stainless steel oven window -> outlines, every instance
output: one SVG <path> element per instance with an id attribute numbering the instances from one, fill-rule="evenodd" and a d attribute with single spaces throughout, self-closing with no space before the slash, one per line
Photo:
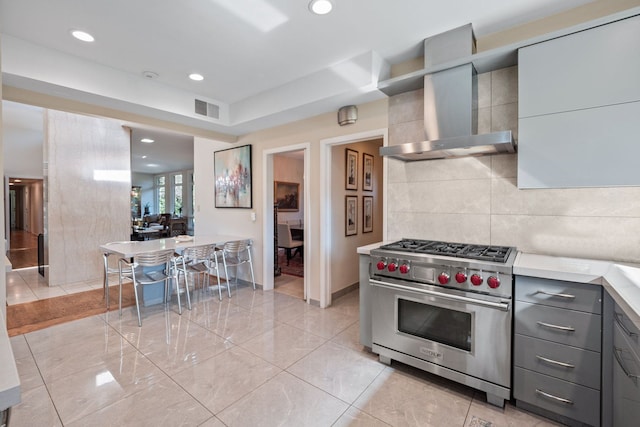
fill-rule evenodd
<path id="1" fill-rule="evenodd" d="M 410 335 L 470 352 L 472 343 L 472 315 L 469 313 L 422 303 L 401 298 L 397 298 L 397 322 L 398 331 Z"/>

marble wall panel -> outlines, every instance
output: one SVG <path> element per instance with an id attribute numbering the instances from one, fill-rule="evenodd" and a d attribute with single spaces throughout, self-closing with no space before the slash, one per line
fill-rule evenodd
<path id="1" fill-rule="evenodd" d="M 517 178 L 517 154 L 501 154 L 491 156 L 491 162 L 492 178 Z"/>
<path id="2" fill-rule="evenodd" d="M 50 110 L 45 114 L 45 139 L 48 167 L 48 178 L 45 232 L 47 236 L 49 268 L 48 279 L 50 286 L 100 279 L 103 274 L 101 254 L 98 245 L 111 241 L 129 240 L 130 230 L 130 144 L 129 133 L 116 121 Z"/>
<path id="3" fill-rule="evenodd" d="M 411 121 L 424 120 L 424 93 L 423 89 L 413 91 L 404 93 L 389 98 L 389 113 L 388 122 L 390 126 L 400 123 Z"/>
<path id="4" fill-rule="evenodd" d="M 518 99 L 518 70 L 517 66 L 513 66 L 494 71 L 490 73 L 492 82 L 491 87 L 491 105 L 494 106 L 513 103 L 517 103 Z"/>
<path id="5" fill-rule="evenodd" d="M 417 238 L 479 244 L 485 244 L 490 241 L 490 215 L 474 214 L 438 214 L 397 212 L 393 216 L 393 220 L 388 220 L 388 240 L 396 240 L 402 238 Z"/>
<path id="6" fill-rule="evenodd" d="M 640 187 L 586 188 L 518 190 L 515 178 L 492 180 L 492 213 L 497 214 L 591 217 L 640 217 Z"/>
<path id="7" fill-rule="evenodd" d="M 453 180 L 451 181 L 425 182 L 415 182 L 404 185 L 400 184 L 390 185 L 389 189 L 388 200 L 390 204 L 389 213 L 401 211 L 429 213 L 468 214 L 476 213 L 485 214 L 490 214 L 490 180 Z"/>
<path id="8" fill-rule="evenodd" d="M 491 74 L 489 71 L 488 73 L 478 74 L 477 77 L 478 99 L 478 108 L 491 107 L 492 94 L 491 96 L 492 91 L 491 87 L 492 83 Z"/>
<path id="9" fill-rule="evenodd" d="M 426 138 L 424 127 L 424 119 L 404 122 L 389 127 L 389 145 L 398 145 L 406 143 L 412 143 L 424 141 Z"/>
<path id="10" fill-rule="evenodd" d="M 597 217 L 553 216 L 517 215 L 491 215 L 491 240 L 493 244 L 500 244 L 516 246 L 519 250 L 531 253 L 592 259 L 612 260 L 626 262 L 640 262 L 640 243 L 636 233 L 629 232 L 633 230 L 640 230 L 640 218 Z"/>
<path id="11" fill-rule="evenodd" d="M 408 182 L 420 182 L 450 180 L 488 179 L 491 175 L 491 161 L 489 157 L 462 157 L 464 158 L 445 159 L 425 161 L 411 162 L 405 164 L 405 175 Z"/>

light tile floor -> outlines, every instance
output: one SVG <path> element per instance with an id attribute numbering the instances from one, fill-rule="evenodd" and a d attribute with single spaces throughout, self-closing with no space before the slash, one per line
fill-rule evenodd
<path id="1" fill-rule="evenodd" d="M 17 269 L 6 273 L 6 282 L 7 304 L 12 305 L 29 302 L 80 292 L 103 288 L 102 280 L 96 280 L 88 282 L 72 283 L 72 284 L 49 287 L 44 278 L 38 272 L 36 266 L 31 268 Z M 113 279 L 110 284 L 117 283 L 116 278 L 114 283 Z"/>
<path id="2" fill-rule="evenodd" d="M 292 296 L 242 287 L 220 301 L 210 294 L 194 293 L 193 310 L 178 315 L 175 301 L 169 308 L 162 305 L 143 308 L 143 328 L 138 327 L 134 307 L 125 308 L 121 319 L 115 311 L 11 338 L 22 385 L 22 403 L 13 409 L 11 427 L 30 426 L 277 426 L 541 426 L 556 425 L 547 420 L 524 412 L 507 403 L 503 410 L 486 404 L 485 394 L 400 364 L 384 365 L 358 343 L 358 291 L 352 292 L 335 301 L 331 308 L 320 309 Z"/>

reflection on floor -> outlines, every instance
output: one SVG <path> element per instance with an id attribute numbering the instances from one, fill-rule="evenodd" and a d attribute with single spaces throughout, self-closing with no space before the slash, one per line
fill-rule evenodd
<path id="1" fill-rule="evenodd" d="M 22 386 L 22 403 L 13 409 L 11 427 L 42 425 L 90 426 L 186 425 L 215 427 L 228 426 L 447 426 L 554 425 L 546 420 L 521 411 L 508 403 L 503 410 L 486 404 L 485 394 L 399 364 L 384 366 L 358 343 L 358 290 L 334 300 L 334 305 L 326 309 L 320 309 L 291 296 L 241 287 L 220 302 L 216 295 L 196 293 L 192 309 L 179 314 L 174 300 L 168 309 L 161 305 L 143 308 L 143 328 L 138 327 L 134 308 L 125 309 L 121 319 L 116 312 L 99 315 L 11 338 Z"/>
<path id="2" fill-rule="evenodd" d="M 281 274 L 281 275 L 274 278 L 274 288 L 276 292 L 292 296 L 297 298 L 304 299 L 304 278 L 285 274 Z"/>
<path id="3" fill-rule="evenodd" d="M 12 268 L 14 269 L 37 266 L 37 236 L 31 233 L 21 230 L 12 229 L 10 232 L 10 244 L 11 248 L 8 252 L 7 255 L 12 264 Z"/>

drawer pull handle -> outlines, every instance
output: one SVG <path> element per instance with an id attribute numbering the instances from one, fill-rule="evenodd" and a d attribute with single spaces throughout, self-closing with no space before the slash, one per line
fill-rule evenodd
<path id="1" fill-rule="evenodd" d="M 561 402 L 562 403 L 570 405 L 573 405 L 574 402 L 568 399 L 563 398 L 555 396 L 549 393 L 544 392 L 536 388 L 536 392 L 544 397 Z"/>
<path id="2" fill-rule="evenodd" d="M 614 354 L 617 361 L 625 375 L 629 378 L 635 381 L 639 378 L 640 378 L 640 375 L 631 374 L 624 365 L 623 363 L 621 353 L 625 350 L 614 346 Z"/>
<path id="3" fill-rule="evenodd" d="M 534 293 L 540 293 L 549 296 L 562 298 L 569 299 L 574 299 L 576 298 L 575 295 L 558 293 L 553 293 L 541 290 L 538 290 Z"/>
<path id="4" fill-rule="evenodd" d="M 563 326 L 555 325 L 539 321 L 537 321 L 537 324 L 548 328 L 560 330 L 568 332 L 574 332 L 575 328 L 567 326 Z"/>
<path id="5" fill-rule="evenodd" d="M 620 327 L 623 331 L 626 334 L 630 337 L 638 336 L 637 335 L 637 334 L 633 332 L 630 331 L 627 326 L 625 326 L 622 319 L 623 315 L 619 313 L 615 312 L 614 313 L 614 318 L 616 322 Z"/>
<path id="6" fill-rule="evenodd" d="M 575 365 L 574 365 L 567 363 L 553 360 L 542 356 L 536 355 L 536 358 L 542 361 L 552 364 L 567 368 L 575 368 Z"/>

